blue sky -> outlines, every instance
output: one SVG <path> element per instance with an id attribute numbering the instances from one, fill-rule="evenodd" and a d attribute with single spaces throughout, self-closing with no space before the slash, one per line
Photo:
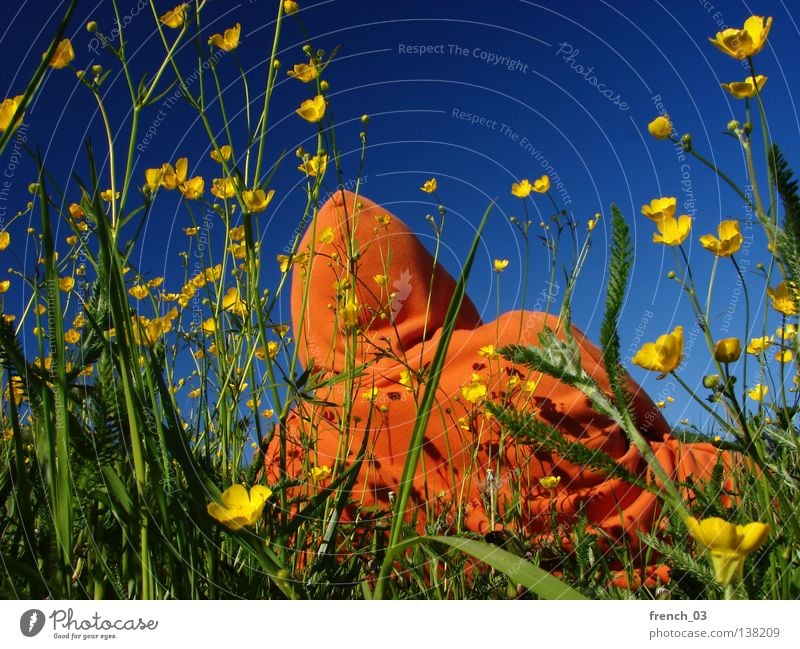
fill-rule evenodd
<path id="1" fill-rule="evenodd" d="M 424 217 L 437 208 L 418 188 L 425 179 L 436 176 L 447 211 L 444 262 L 454 275 L 469 246 L 474 226 L 491 200 L 497 201 L 468 291 L 488 320 L 496 315 L 491 259 L 502 256 L 512 261 L 501 282 L 501 311 L 520 306 L 522 246 L 508 218 L 524 216 L 521 202 L 509 194 L 512 181 L 537 178 L 551 168 L 564 186 L 553 194 L 581 226 L 597 212 L 603 213 L 575 297 L 574 322 L 596 339 L 602 319 L 611 203 L 618 204 L 633 230 L 636 256 L 631 291 L 622 316 L 620 333 L 623 355 L 681 323 L 690 336 L 695 321 L 677 285 L 664 279 L 674 266 L 672 250 L 651 243 L 653 224 L 638 213 L 642 204 L 657 196 L 677 196 L 680 212 L 694 216 L 693 233 L 686 245 L 698 283 L 705 286 L 713 258 L 696 241 L 729 217 L 747 220 L 742 201 L 696 161 L 648 135 L 646 125 L 664 106 L 680 133 L 690 132 L 695 146 L 743 185 L 747 176 L 738 142 L 722 134 L 729 119 L 744 119 L 744 103 L 729 96 L 718 84 L 745 78 L 741 64 L 716 50 L 706 39 L 725 27 L 739 27 L 751 13 L 775 17 L 767 46 L 757 58 L 758 71 L 770 77 L 764 91 L 772 132 L 792 164 L 800 163 L 800 122 L 792 89 L 800 86 L 796 55 L 800 41 L 797 12 L 787 2 L 689 1 L 674 3 L 632 0 L 555 2 L 377 2 L 334 0 L 302 3 L 301 22 L 288 21 L 279 53 L 284 69 L 304 59 L 301 48 L 307 41 L 327 52 L 342 46 L 327 74 L 345 180 L 352 181 L 358 171 L 360 115 L 371 115 L 362 193 L 393 210 L 424 237 L 431 235 Z M 77 197 L 71 174 L 87 175 L 82 144 L 88 136 L 99 145 L 103 134 L 96 109 L 71 72 L 54 70 L 24 121 L 27 141 L 42 148 L 46 163 L 71 200 Z M 291 153 L 299 144 L 313 150 L 315 131 L 292 112 L 311 90 L 282 74 L 270 122 L 268 155 L 291 154 L 275 175 L 276 203 L 265 216 L 266 245 L 281 253 L 296 228 L 304 195 Z M 67 3 L 29 2 L 0 8 L 0 33 L 7 61 L 0 72 L 0 90 L 6 97 L 21 93 Z M 208 157 L 209 142 L 191 109 L 181 102 L 159 103 L 142 116 L 143 135 L 151 125 L 157 132 L 137 150 L 137 179 L 147 168 L 187 155 L 193 172 L 210 179 L 217 168 Z M 242 43 L 236 54 L 249 76 L 254 103 L 260 104 L 264 61 L 268 59 L 274 15 L 272 0 L 233 2 L 208 1 L 205 23 L 209 34 L 242 23 Z M 126 145 L 129 100 L 116 62 L 83 27 L 90 18 L 109 36 L 114 28 L 110 1 L 81 2 L 68 32 L 75 45 L 77 68 L 100 64 L 112 71 L 103 88 L 120 150 Z M 186 241 L 180 229 L 191 224 L 186 209 L 166 198 L 154 210 L 135 263 L 151 275 L 166 275 L 168 291 Z M 135 77 L 153 70 L 163 49 L 154 35 L 152 14 L 136 0 L 119 2 Z M 713 337 L 744 335 L 741 304 L 729 263 L 720 265 L 711 313 Z M 13 168 L 5 221 L 26 203 L 33 165 L 14 159 L 11 145 L 0 158 L 0 168 Z M 671 421 L 699 414 L 679 389 L 627 365 L 653 395 L 676 397 L 666 414 Z M 547 286 L 549 258 L 537 242 L 532 245 L 527 304 L 532 305 Z M 244 101 L 234 57 L 223 57 L 218 64 L 228 107 L 243 107 Z M 752 278 L 754 308 L 762 299 L 763 281 L 751 276 L 757 262 L 769 261 L 762 237 L 755 235 L 740 264 Z M 687 348 L 686 379 L 693 383 L 708 369 L 708 356 L 695 328 L 696 343 Z M 29 269 L 34 251 L 20 243 L 0 265 L 0 280 L 9 265 Z M 527 203 L 533 223 L 552 214 L 550 202 L 537 194 Z M 179 54 L 187 65 L 198 60 L 191 41 Z M 23 242 L 27 220 L 10 226 L 16 242 Z M 11 299 L 23 299 L 12 291 L 6 297 L 6 310 L 13 311 Z M 231 112 L 233 127 L 241 126 L 242 114 Z M 173 2 L 158 2 L 159 12 L 172 8 Z"/>

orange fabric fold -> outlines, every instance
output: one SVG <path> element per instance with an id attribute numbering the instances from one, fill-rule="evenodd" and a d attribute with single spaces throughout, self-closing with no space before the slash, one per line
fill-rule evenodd
<path id="1" fill-rule="evenodd" d="M 388 509 L 392 492 L 397 493 L 418 408 L 413 392 L 404 384 L 403 373 L 420 374 L 432 362 L 455 282 L 402 221 L 365 197 L 339 192 L 322 207 L 298 250 L 312 252 L 309 263 L 293 267 L 292 318 L 301 362 L 331 379 L 347 375 L 346 345 L 353 345 L 352 366 L 357 372 L 349 402 L 346 381 L 316 391 L 315 402 L 299 403 L 283 430 L 288 454 L 282 470 L 276 438 L 266 454 L 269 482 L 287 477 L 305 480 L 310 465 L 346 466 L 355 457 L 363 437 L 367 435 L 367 455 L 351 493 L 354 506 Z M 459 526 L 483 534 L 503 522 L 524 536 L 551 534 L 553 517 L 568 524 L 583 511 L 592 527 L 608 539 L 637 543 L 636 530 L 651 530 L 659 517 L 659 502 L 655 494 L 512 439 L 482 409 L 480 400 L 470 401 L 469 385 L 485 384 L 485 399 L 516 407 L 559 429 L 566 438 L 605 452 L 634 474 L 647 475 L 647 464 L 615 423 L 597 413 L 583 394 L 550 376 L 533 374 L 498 357 L 486 357 L 486 347 L 536 343 L 544 325 L 557 329 L 557 318 L 533 311 L 512 311 L 485 325 L 473 303 L 465 298 L 449 348 L 412 490 L 412 517 L 419 529 L 444 533 Z M 679 444 L 654 402 L 627 376 L 636 421 L 667 473 L 679 480 L 707 477 L 721 454 L 712 444 Z M 572 328 L 584 368 L 607 393 L 611 392 L 599 349 L 576 328 Z M 538 482 L 545 476 L 561 477 L 555 489 L 547 489 Z M 352 268 L 347 268 L 348 249 L 357 260 Z M 350 409 L 349 426 L 342 423 L 346 407 Z M 357 317 L 357 335 L 347 321 Z"/>

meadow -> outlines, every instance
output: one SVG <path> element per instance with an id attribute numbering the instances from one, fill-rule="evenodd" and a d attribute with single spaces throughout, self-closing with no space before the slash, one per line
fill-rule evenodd
<path id="1" fill-rule="evenodd" d="M 385 267 L 369 265 L 364 240 L 321 224 L 323 205 L 334 199 L 359 208 L 370 173 L 370 114 L 359 118 L 355 166 L 336 124 L 327 71 L 341 50 L 323 51 L 310 42 L 279 59 L 286 22 L 303 20 L 302 3 L 273 1 L 264 58 L 254 66 L 236 56 L 246 26 L 232 12 L 224 29 L 206 27 L 207 0 L 166 7 L 152 0 L 142 10 L 159 45 L 158 62 L 144 74 L 132 71 L 126 18 L 114 0 L 115 32 L 90 20 L 80 34 L 113 58 L 113 66 L 85 65 L 74 35 L 77 0 L 73 0 L 24 86 L 0 103 L 0 152 L 6 165 L 24 157 L 35 165 L 23 209 L 0 220 L 0 429 L 0 549 L 4 574 L 0 594 L 7 599 L 384 599 L 796 599 L 800 594 L 798 313 L 800 302 L 800 195 L 792 165 L 767 123 L 771 96 L 758 58 L 769 38 L 772 18 L 752 15 L 740 26 L 709 34 L 709 56 L 743 62 L 745 79 L 728 84 L 741 118 L 715 126 L 736 142 L 749 170 L 744 187 L 655 107 L 646 131 L 736 192 L 767 244 L 769 261 L 742 271 L 743 220 L 723 218 L 715 229 L 700 228 L 673 196 L 641 195 L 638 215 L 609 204 L 605 215 L 575 215 L 560 181 L 552 173 L 526 172 L 500 191 L 519 203 L 509 223 L 524 253 L 523 282 L 531 256 L 546 250 L 550 291 L 515 308 L 547 314 L 535 337 L 518 334 L 476 347 L 481 362 L 452 381 L 450 346 L 459 335 L 470 273 L 487 273 L 497 288 L 496 322 L 509 261 L 499 250 L 487 271 L 474 263 L 494 214 L 492 200 L 475 208 L 472 245 L 444 298 L 433 281 L 453 226 L 448 219 L 448 179 L 430 177 L 408 189 L 436 205 L 428 219 L 433 273 L 418 312 L 429 359 L 419 364 L 374 330 L 379 319 L 396 326 L 402 298 L 391 237 L 397 218 L 379 208 L 357 227 L 375 236 Z M 625 372 L 618 324 L 626 299 L 636 285 L 633 257 L 652 253 L 633 246 L 632 222 L 652 230 L 652 250 L 668 249 L 672 262 L 666 286 L 679 292 L 695 320 L 648 332 L 631 355 L 633 365 L 680 384 L 703 419 L 673 428 L 674 444 L 700 444 L 712 460 L 702 478 L 666 465 L 647 430 L 674 397 L 654 400 L 655 412 L 645 421 Z M 25 115 L 35 100 L 58 101 L 44 81 L 51 75 L 72 75 L 101 118 L 103 138 L 83 142 L 80 169 L 64 183 L 25 134 Z M 601 480 L 633 485 L 648 502 L 652 524 L 631 525 L 616 539 L 598 529 L 591 511 L 561 509 L 578 487 L 566 465 Z M 632 470 L 610 451 L 591 449 L 532 404 L 548 397 L 547 386 L 568 387 L 609 424 L 640 464 Z M 393 491 L 364 500 L 372 463 L 370 431 L 380 429 L 401 404 L 407 413 Z M 164 111 L 178 103 L 193 110 L 192 137 L 207 144 L 203 163 L 180 153 L 137 169 L 138 154 L 154 156 Z M 165 200 L 178 204 L 186 223 L 171 233 L 180 242 L 181 272 L 155 276 L 143 234 Z M 452 491 L 418 495 L 426 476 L 426 435 L 447 416 L 472 460 L 443 458 Z M 279 248 L 264 221 L 284 192 L 276 170 L 288 167 L 302 180 L 306 208 L 295 216 L 289 249 Z M 593 373 L 586 371 L 590 346 L 573 327 L 573 296 L 580 281 L 602 294 L 603 315 Z M 289 90 L 304 95 L 283 127 L 308 132 L 316 146 L 276 152 L 269 138 L 276 96 Z M 724 281 L 742 291 L 741 336 L 717 336 L 710 318 L 712 295 Z M 712 368 L 696 386 L 683 377 L 685 336 L 697 323 L 699 350 Z M 600 225 L 608 229 L 608 276 L 600 286 L 585 263 Z M 390 389 L 366 382 L 387 358 L 402 368 Z M 694 239 L 713 260 L 711 274 L 695 271 L 685 245 Z M 501 456 L 495 465 L 480 463 L 479 439 L 496 434 Z M 471 489 L 478 489 L 489 527 L 470 523 Z M 332 269 L 336 280 L 315 294 L 315 266 Z M 531 497 L 541 510 L 532 529 L 525 506 Z M 223 91 L 222 70 L 236 78 L 237 92 Z M 24 264 L 10 254 L 24 245 L 35 250 Z M 289 300 L 301 316 L 289 323 L 284 313 Z M 198 52 L 192 59 L 178 55 L 188 43 Z M 546 472 L 527 469 L 546 456 Z M 577 50 L 564 59 L 576 73 Z M 324 429 L 335 451 L 321 446 Z"/>

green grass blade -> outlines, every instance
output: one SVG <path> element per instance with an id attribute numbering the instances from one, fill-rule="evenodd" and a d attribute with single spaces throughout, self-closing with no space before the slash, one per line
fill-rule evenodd
<path id="1" fill-rule="evenodd" d="M 580 593 L 549 573 L 520 557 L 500 548 L 481 541 L 454 537 L 425 537 L 426 542 L 438 542 L 459 550 L 502 572 L 514 582 L 521 585 L 533 593 L 544 599 L 555 600 L 576 600 L 587 599 Z"/>
<path id="2" fill-rule="evenodd" d="M 51 376 L 53 386 L 55 445 L 55 464 L 51 467 L 55 486 L 53 520 L 64 566 L 70 566 L 72 562 L 74 515 L 71 497 L 72 492 L 70 458 L 70 420 L 67 409 L 66 355 L 61 301 L 59 291 L 59 281 L 54 242 L 51 230 L 49 207 L 49 199 L 46 192 L 42 162 L 38 161 L 40 170 L 38 187 L 41 210 L 43 244 L 45 256 L 45 281 L 47 289 L 47 310 L 48 324 L 47 331 L 53 362 L 53 370 Z M 51 422 L 45 421 L 45 427 Z"/>
<path id="3" fill-rule="evenodd" d="M 534 594 L 543 599 L 554 600 L 582 600 L 586 597 L 557 578 L 521 557 L 485 542 L 458 537 L 436 536 L 414 537 L 398 544 L 387 551 L 386 558 L 390 566 L 397 555 L 418 544 L 443 544 L 465 553 L 506 575 L 513 583 L 521 585 Z M 377 596 L 381 580 L 389 579 L 387 574 L 380 577 L 375 590 Z"/>
<path id="4" fill-rule="evenodd" d="M 441 337 L 431 364 L 429 377 L 425 384 L 425 390 L 418 410 L 419 414 L 415 423 L 405 462 L 397 501 L 394 508 L 389 541 L 389 550 L 398 543 L 417 466 L 422 450 L 422 445 L 427 424 L 434 405 L 439 382 L 449 345 L 466 291 L 466 285 L 484 228 L 493 205 L 491 203 L 484 213 L 475 234 L 471 247 L 455 289 L 443 324 Z M 391 568 L 390 551 L 381 568 L 381 573 L 384 577 Z M 379 580 L 374 594 L 377 599 L 381 598 L 383 581 Z"/>
<path id="5" fill-rule="evenodd" d="M 12 125 L 16 123 L 16 115 L 22 116 L 24 112 L 41 85 L 45 74 L 54 55 L 57 45 L 62 39 L 76 7 L 78 0 L 72 0 L 62 20 L 59 25 L 51 44 L 29 83 L 24 92 L 14 118 L 10 122 Z M 16 129 L 11 126 L 0 134 L 0 155 L 15 133 Z"/>

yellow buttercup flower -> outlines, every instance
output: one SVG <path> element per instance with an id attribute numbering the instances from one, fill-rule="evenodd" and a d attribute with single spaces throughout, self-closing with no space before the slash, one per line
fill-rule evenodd
<path id="1" fill-rule="evenodd" d="M 0 231 L 0 251 L 4 250 L 9 246 L 10 242 L 10 234 L 6 231 Z"/>
<path id="2" fill-rule="evenodd" d="M 230 287 L 222 299 L 221 305 L 223 309 L 232 313 L 242 318 L 247 312 L 247 305 L 245 301 L 241 299 L 238 289 L 235 287 Z"/>
<path id="3" fill-rule="evenodd" d="M 85 218 L 85 213 L 81 206 L 77 203 L 73 203 L 69 205 L 68 210 L 72 218 L 76 221 Z"/>
<path id="4" fill-rule="evenodd" d="M 229 250 L 235 259 L 246 259 L 246 245 L 243 243 L 235 243 L 229 246 Z"/>
<path id="5" fill-rule="evenodd" d="M 128 293 L 136 299 L 141 300 L 148 296 L 150 292 L 148 287 L 145 285 L 135 285 L 129 289 Z"/>
<path id="6" fill-rule="evenodd" d="M 19 95 L 13 98 L 6 98 L 0 105 L 0 131 L 5 131 L 10 127 L 11 121 L 24 95 Z M 16 127 L 20 125 L 25 114 L 22 114 L 18 116 L 15 126 Z"/>
<path id="7" fill-rule="evenodd" d="M 483 399 L 487 393 L 487 387 L 478 374 L 472 373 L 471 380 L 467 385 L 462 386 L 460 391 L 463 398 L 471 403 L 475 403 Z"/>
<path id="8" fill-rule="evenodd" d="M 304 83 L 307 83 L 317 78 L 319 73 L 319 70 L 317 66 L 313 61 L 308 64 L 305 63 L 295 64 L 292 69 L 287 72 L 288 76 L 296 79 Z"/>
<path id="9" fill-rule="evenodd" d="M 179 190 L 183 197 L 188 200 L 194 200 L 198 199 L 202 196 L 204 189 L 204 179 L 200 176 L 196 176 L 179 185 Z"/>
<path id="10" fill-rule="evenodd" d="M 332 226 L 327 226 L 321 232 L 318 239 L 319 243 L 328 244 L 332 243 L 334 239 L 334 231 Z"/>
<path id="11" fill-rule="evenodd" d="M 261 516 L 267 499 L 273 494 L 268 487 L 260 485 L 253 486 L 248 493 L 245 485 L 237 484 L 231 486 L 222 493 L 219 503 L 213 502 L 208 504 L 207 508 L 208 514 L 234 532 L 244 527 L 254 525 Z"/>
<path id="12" fill-rule="evenodd" d="M 759 53 L 766 42 L 772 23 L 772 17 L 765 19 L 760 16 L 751 16 L 746 20 L 742 29 L 729 28 L 717 33 L 715 38 L 708 38 L 712 43 L 723 52 L 738 60 L 743 60 Z"/>
<path id="13" fill-rule="evenodd" d="M 146 188 L 151 192 L 156 191 L 161 186 L 162 174 L 162 168 L 149 168 L 145 170 Z"/>
<path id="14" fill-rule="evenodd" d="M 751 339 L 750 343 L 746 346 L 746 351 L 751 354 L 757 355 L 765 351 L 772 343 L 772 339 L 766 336 L 765 337 Z"/>
<path id="15" fill-rule="evenodd" d="M 260 360 L 266 360 L 267 357 L 272 360 L 276 358 L 279 351 L 280 347 L 279 343 L 275 341 L 268 341 L 266 349 L 262 348 L 258 348 L 253 354 Z"/>
<path id="16" fill-rule="evenodd" d="M 723 339 L 716 343 L 714 351 L 714 357 L 718 362 L 725 363 L 735 362 L 740 357 L 741 351 L 741 344 L 739 339 L 735 337 Z"/>
<path id="17" fill-rule="evenodd" d="M 690 232 L 692 219 L 687 215 L 682 215 L 677 219 L 670 217 L 664 218 L 656 222 L 658 233 L 653 233 L 653 242 L 673 246 L 680 245 L 686 238 Z"/>
<path id="18" fill-rule="evenodd" d="M 299 5 L 296 1 L 292 0 L 284 0 L 283 5 L 284 12 L 288 15 L 293 14 L 299 10 Z"/>
<path id="19" fill-rule="evenodd" d="M 229 229 L 229 235 L 232 241 L 236 242 L 240 242 L 245 240 L 245 230 L 243 225 L 242 225 Z"/>
<path id="20" fill-rule="evenodd" d="M 174 168 L 170 163 L 164 163 L 162 166 L 161 184 L 165 189 L 172 190 L 177 188 L 186 181 L 188 169 L 188 159 L 184 157 L 177 160 Z"/>
<path id="21" fill-rule="evenodd" d="M 721 87 L 727 91 L 736 98 L 741 99 L 754 97 L 757 91 L 760 92 L 767 80 L 767 77 L 763 75 L 756 75 L 755 80 L 751 77 L 740 82 L 722 83 Z"/>
<path id="22" fill-rule="evenodd" d="M 505 259 L 493 259 L 493 268 L 495 272 L 499 273 L 503 271 L 509 264 L 509 260 Z"/>
<path id="23" fill-rule="evenodd" d="M 315 177 L 319 175 L 324 175 L 327 167 L 328 159 L 327 153 L 322 153 L 310 158 L 298 166 L 298 170 L 305 173 L 311 177 Z"/>
<path id="24" fill-rule="evenodd" d="M 266 210 L 274 195 L 275 190 L 270 190 L 266 192 L 262 189 L 257 189 L 252 191 L 246 190 L 242 192 L 242 198 L 248 211 L 251 213 L 258 213 Z"/>
<path id="25" fill-rule="evenodd" d="M 556 476 L 548 475 L 550 476 L 545 476 L 539 479 L 539 485 L 548 490 L 554 490 L 559 484 L 561 480 L 561 476 Z"/>
<path id="26" fill-rule="evenodd" d="M 780 350 L 775 354 L 775 358 L 779 363 L 783 364 L 788 363 L 792 361 L 794 356 L 792 351 L 787 349 L 783 349 L 785 350 Z"/>
<path id="27" fill-rule="evenodd" d="M 120 192 L 114 192 L 110 189 L 107 189 L 100 192 L 100 198 L 106 202 L 110 202 L 120 198 Z"/>
<path id="28" fill-rule="evenodd" d="M 215 34 L 210 37 L 207 44 L 214 46 L 227 52 L 229 52 L 237 48 L 239 44 L 241 28 L 240 22 L 228 29 L 222 34 Z"/>
<path id="29" fill-rule="evenodd" d="M 219 163 L 229 160 L 232 154 L 232 147 L 229 145 L 222 145 L 219 150 L 214 150 L 210 152 L 210 157 L 215 161 Z"/>
<path id="30" fill-rule="evenodd" d="M 783 340 L 787 340 L 793 338 L 797 335 L 798 331 L 798 325 L 792 323 L 785 325 L 785 327 L 778 327 L 776 330 L 776 334 L 779 338 Z"/>
<path id="31" fill-rule="evenodd" d="M 161 318 L 156 318 L 149 322 L 145 327 L 145 335 L 148 343 L 152 345 L 156 343 L 164 334 L 169 332 L 172 328 L 172 323 L 170 319 L 166 317 Z"/>
<path id="32" fill-rule="evenodd" d="M 362 400 L 372 403 L 376 401 L 379 395 L 380 391 L 378 387 L 373 387 L 361 393 Z"/>
<path id="33" fill-rule="evenodd" d="M 321 121 L 324 116 L 326 106 L 324 96 L 318 95 L 311 99 L 303 101 L 300 106 L 295 112 L 304 119 L 309 122 L 314 123 Z"/>
<path id="34" fill-rule="evenodd" d="M 545 193 L 549 191 L 551 185 L 549 175 L 542 175 L 539 179 L 535 180 L 532 187 L 534 192 L 541 193 Z"/>
<path id="35" fill-rule="evenodd" d="M 496 350 L 495 345 L 492 344 L 480 347 L 477 353 L 480 356 L 489 359 L 494 359 L 498 358 L 499 354 Z"/>
<path id="36" fill-rule="evenodd" d="M 207 319 L 202 323 L 201 327 L 204 334 L 209 335 L 213 334 L 216 330 L 216 320 L 212 317 Z"/>
<path id="37" fill-rule="evenodd" d="M 648 130 L 653 137 L 659 140 L 667 139 L 670 135 L 672 130 L 672 125 L 668 115 L 664 114 L 657 117 L 648 124 Z"/>
<path id="38" fill-rule="evenodd" d="M 759 522 L 753 522 L 743 526 L 730 523 L 720 518 L 715 517 L 699 520 L 690 516 L 687 520 L 687 526 L 691 535 L 699 543 L 709 549 L 716 580 L 725 588 L 735 579 L 741 579 L 745 558 L 761 547 L 768 537 L 769 526 Z"/>
<path id="39" fill-rule="evenodd" d="M 75 57 L 74 50 L 70 40 L 67 37 L 59 42 L 59 43 L 56 47 L 53 57 L 48 65 L 54 69 L 61 69 L 67 66 Z M 44 57 L 46 53 L 42 55 Z"/>
<path id="40" fill-rule="evenodd" d="M 52 356 L 48 356 L 43 359 L 38 358 L 40 357 L 35 357 L 33 363 L 36 366 L 45 370 L 46 371 L 50 371 L 52 367 L 53 360 Z"/>
<path id="41" fill-rule="evenodd" d="M 785 281 L 774 288 L 768 286 L 766 290 L 772 302 L 772 305 L 775 310 L 785 315 L 789 316 L 798 315 L 798 308 L 793 295 L 792 296 Z"/>
<path id="42" fill-rule="evenodd" d="M 4 397 L 9 401 L 13 400 L 16 406 L 19 406 L 26 397 L 26 395 L 23 380 L 20 376 L 12 376 L 10 382 L 8 383 L 4 392 Z"/>
<path id="43" fill-rule="evenodd" d="M 190 398 L 194 399 L 199 397 L 200 396 L 202 392 L 201 388 L 197 388 L 190 391 L 187 396 Z"/>
<path id="44" fill-rule="evenodd" d="M 674 197 L 663 197 L 661 198 L 652 199 L 648 205 L 643 205 L 641 209 L 641 213 L 656 222 L 666 218 L 670 218 L 674 216 L 678 200 Z"/>
<path id="45" fill-rule="evenodd" d="M 353 328 L 358 326 L 360 323 L 360 307 L 355 298 L 350 298 L 343 307 L 341 315 L 345 326 Z"/>
<path id="46" fill-rule="evenodd" d="M 409 393 L 412 389 L 412 372 L 406 369 L 401 371 L 398 381 L 404 388 Z"/>
<path id="47" fill-rule="evenodd" d="M 196 235 L 199 231 L 199 227 L 195 226 L 189 226 L 191 227 L 187 227 L 183 228 L 183 231 L 186 236 L 192 236 Z"/>
<path id="48" fill-rule="evenodd" d="M 178 28 L 185 24 L 188 5 L 184 3 L 168 11 L 160 17 L 160 22 L 171 28 Z"/>
<path id="49" fill-rule="evenodd" d="M 10 280 L 2 280 L 4 281 L 0 281 L 0 294 L 6 293 L 9 289 L 11 284 Z"/>
<path id="50" fill-rule="evenodd" d="M 313 466 L 309 472 L 309 475 L 314 482 L 316 482 L 327 479 L 331 474 L 331 469 L 326 465 L 321 466 Z"/>
<path id="51" fill-rule="evenodd" d="M 279 266 L 280 271 L 283 273 L 287 272 L 290 267 L 295 264 L 303 265 L 307 263 L 308 259 L 308 253 L 299 253 L 301 254 L 291 255 L 291 256 L 280 254 L 276 256 Z"/>
<path id="52" fill-rule="evenodd" d="M 75 282 L 74 278 L 70 277 L 63 277 L 58 280 L 58 284 L 61 291 L 65 292 L 69 292 L 73 289 Z"/>
<path id="53" fill-rule="evenodd" d="M 211 193 L 218 198 L 222 199 L 226 199 L 234 197 L 236 192 L 236 187 L 233 178 L 220 178 L 218 179 L 213 179 L 212 184 Z"/>
<path id="54" fill-rule="evenodd" d="M 221 276 L 222 272 L 222 265 L 220 264 L 215 265 L 215 266 L 204 269 L 203 274 L 206 280 L 210 282 L 219 280 Z"/>
<path id="55" fill-rule="evenodd" d="M 728 257 L 737 252 L 741 247 L 743 240 L 737 220 L 723 220 L 718 227 L 718 232 L 719 238 L 709 234 L 701 236 L 699 240 L 702 246 L 714 254 L 718 256 Z"/>
<path id="56" fill-rule="evenodd" d="M 645 343 L 632 359 L 633 363 L 647 370 L 656 371 L 666 374 L 677 368 L 682 363 L 684 343 L 682 326 L 677 326 L 672 332 L 659 337 L 655 343 Z"/>
<path id="57" fill-rule="evenodd" d="M 512 195 L 520 198 L 524 198 L 528 197 L 533 189 L 533 187 L 528 179 L 524 179 L 517 183 L 513 183 L 511 187 L 511 191 Z"/>
<path id="58" fill-rule="evenodd" d="M 436 178 L 431 178 L 423 183 L 420 189 L 426 193 L 433 193 L 437 190 L 438 184 Z"/>
<path id="59" fill-rule="evenodd" d="M 765 385 L 761 384 L 756 384 L 752 389 L 748 391 L 748 396 L 752 399 L 761 402 L 765 398 L 769 391 L 769 387 Z"/>

